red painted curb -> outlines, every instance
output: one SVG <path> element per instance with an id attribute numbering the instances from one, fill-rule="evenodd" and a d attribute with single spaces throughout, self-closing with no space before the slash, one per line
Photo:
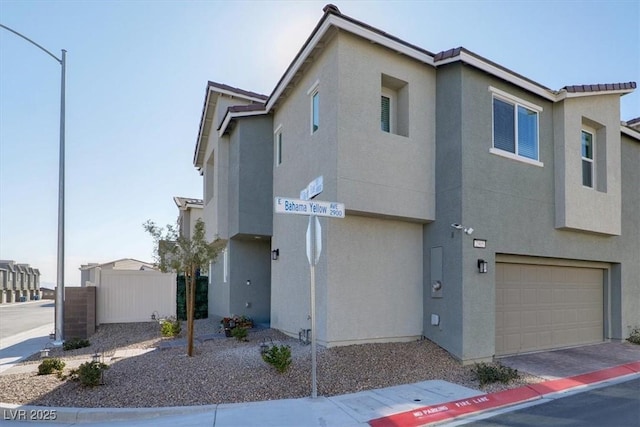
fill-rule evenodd
<path id="1" fill-rule="evenodd" d="M 640 373 L 640 361 L 636 361 L 628 364 L 622 365 L 623 366 L 627 367 L 637 373 Z"/>
<path id="2" fill-rule="evenodd" d="M 517 388 L 436 405 L 428 406 L 368 421 L 370 427 L 417 427 L 453 419 L 473 413 L 489 410 L 538 399 L 545 395 L 592 384 L 615 378 L 640 372 L 640 361 L 566 378 L 546 381 Z"/>

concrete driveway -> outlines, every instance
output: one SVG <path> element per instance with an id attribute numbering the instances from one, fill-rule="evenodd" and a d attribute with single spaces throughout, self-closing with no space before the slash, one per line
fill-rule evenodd
<path id="1" fill-rule="evenodd" d="M 554 379 L 574 376 L 628 363 L 640 361 L 640 345 L 625 342 L 608 342 L 572 348 L 521 355 L 509 356 L 498 359 L 501 363 L 512 368 L 522 371 L 547 379 Z"/>

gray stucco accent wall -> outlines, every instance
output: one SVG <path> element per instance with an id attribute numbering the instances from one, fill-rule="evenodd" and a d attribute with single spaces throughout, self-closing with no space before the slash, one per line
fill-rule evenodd
<path id="1" fill-rule="evenodd" d="M 438 70 L 437 76 L 436 97 L 437 122 L 436 131 L 436 158 L 435 167 L 437 187 L 436 196 L 436 221 L 424 226 L 424 279 L 424 320 L 423 325 L 424 335 L 455 355 L 462 355 L 463 314 L 462 309 L 462 278 L 459 266 L 461 255 L 461 236 L 450 227 L 451 223 L 462 223 L 461 187 L 462 183 L 461 156 L 461 124 L 462 119 L 461 68 L 455 65 L 447 65 Z M 442 264 L 441 297 L 433 298 L 432 293 L 431 248 L 442 248 L 441 253 Z M 439 316 L 439 325 L 431 325 L 431 315 Z"/>
<path id="2" fill-rule="evenodd" d="M 229 151 L 229 236 L 241 234 L 255 236 L 270 236 L 272 232 L 273 192 L 272 188 L 273 158 L 272 116 L 265 116 L 250 117 L 239 119 L 229 139 L 230 146 Z"/>
<path id="3" fill-rule="evenodd" d="M 638 144 L 633 141 L 623 144 L 622 179 L 622 235 L 610 236 L 582 231 L 556 228 L 556 138 L 554 134 L 554 104 L 470 67 L 452 64 L 438 69 L 437 192 L 437 223 L 425 225 L 425 334 L 463 361 L 490 359 L 495 351 L 495 263 L 497 254 L 525 255 L 532 262 L 546 263 L 544 258 L 577 263 L 604 265 L 607 282 L 605 289 L 610 299 L 610 306 L 606 311 L 608 330 L 603 332 L 605 338 L 621 338 L 629 326 L 639 322 L 640 278 L 638 219 L 640 215 L 638 203 Z M 539 148 L 542 167 L 492 154 L 492 96 L 489 85 L 543 108 L 539 115 Z M 430 298 L 430 267 L 428 247 L 443 246 L 444 277 L 442 299 Z M 595 210 L 589 214 L 592 221 L 606 223 L 608 210 Z M 475 229 L 472 236 L 456 231 L 450 225 L 453 221 Z M 477 259 L 489 261 L 489 273 L 478 273 Z M 442 318 L 439 326 L 430 326 L 430 313 L 438 313 Z M 487 240 L 487 249 L 473 248 L 473 238 Z M 582 105 L 592 99 L 595 106 L 602 102 L 596 97 L 582 99 Z M 609 167 L 617 166 L 613 158 Z M 461 163 L 455 160 L 458 153 Z"/>

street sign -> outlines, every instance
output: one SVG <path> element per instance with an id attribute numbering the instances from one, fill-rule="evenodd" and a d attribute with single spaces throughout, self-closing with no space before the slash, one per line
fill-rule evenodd
<path id="1" fill-rule="evenodd" d="M 304 200 L 281 197 L 275 197 L 274 206 L 274 213 L 280 213 L 306 215 L 308 216 L 312 215 L 336 218 L 345 218 L 345 209 L 344 204 L 340 203 L 320 201 Z"/>
<path id="2" fill-rule="evenodd" d="M 300 192 L 300 199 L 305 200 L 309 200 L 319 194 L 323 191 L 323 176 L 319 176 L 308 184 L 307 187 Z"/>
<path id="3" fill-rule="evenodd" d="M 321 228 L 318 216 L 337 218 L 345 218 L 345 204 L 333 202 L 316 201 L 310 200 L 323 191 L 323 177 L 319 176 L 300 192 L 300 199 L 280 197 L 274 197 L 274 212 L 279 213 L 303 215 L 309 216 L 309 220 L 306 235 L 306 253 L 310 268 L 310 294 L 311 348 L 312 392 L 311 398 L 317 398 L 317 351 L 316 347 L 317 331 L 316 327 L 315 278 L 315 267 L 318 262 L 322 249 Z"/>
<path id="4" fill-rule="evenodd" d="M 321 253 L 322 247 L 321 226 L 317 216 L 312 216 L 309 221 L 306 233 L 306 252 L 308 261 L 311 266 L 317 265 Z M 312 248 L 316 248 L 314 252 L 312 252 Z M 314 236 L 311 234 L 314 233 Z"/>

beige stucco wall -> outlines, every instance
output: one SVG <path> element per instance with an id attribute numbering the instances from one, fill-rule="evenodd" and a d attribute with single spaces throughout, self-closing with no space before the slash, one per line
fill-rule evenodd
<path id="1" fill-rule="evenodd" d="M 555 179 L 556 227 L 587 231 L 611 235 L 621 235 L 621 175 L 619 94 L 607 95 L 568 98 L 554 106 Z M 587 188 L 582 185 L 581 132 L 584 121 L 597 131 L 594 150 L 597 168 L 601 167 L 602 163 L 606 164 L 606 188 L 601 187 L 605 176 L 596 177 L 596 188 Z M 606 137 L 606 150 L 601 147 Z"/>
<path id="2" fill-rule="evenodd" d="M 337 201 L 336 180 L 336 158 L 337 136 L 336 130 L 338 74 L 337 51 L 337 39 L 334 38 L 302 77 L 294 90 L 276 109 L 273 122 L 274 130 L 280 129 L 283 137 L 282 164 L 273 166 L 273 195 L 298 198 L 301 190 L 312 180 L 321 175 L 324 177 L 324 192 L 316 198 L 322 200 Z M 300 328 L 310 329 L 309 315 L 310 311 L 309 268 L 305 253 L 305 234 L 308 218 L 304 216 L 273 214 L 272 249 L 279 248 L 280 258 L 271 265 L 271 326 L 296 337 Z M 317 80 L 320 94 L 319 110 L 320 126 L 314 134 L 310 134 L 311 101 L 307 92 Z M 321 256 L 316 272 L 318 294 L 325 292 L 326 278 L 326 253 Z M 319 338 L 323 339 L 322 327 L 318 321 Z M 326 233 L 322 240 L 326 246 Z"/>
<path id="3" fill-rule="evenodd" d="M 326 344 L 333 346 L 367 342 L 409 341 L 422 336 L 423 299 L 422 236 L 422 225 L 402 221 L 348 216 L 343 220 L 332 220 L 327 226 L 328 243 L 325 251 L 328 262 L 328 274 L 325 295 L 319 301 L 325 304 L 326 318 Z"/>
<path id="4" fill-rule="evenodd" d="M 347 210 L 372 215 L 388 216 L 423 222 L 435 221 L 435 69 L 348 34 L 341 34 L 339 38 L 338 62 L 340 75 L 338 97 L 339 110 L 338 114 L 338 199 L 347 204 Z M 380 109 L 381 79 L 383 74 L 407 82 L 408 90 L 408 137 L 382 131 L 380 127 Z"/>
<path id="5" fill-rule="evenodd" d="M 283 134 L 282 164 L 274 167 L 274 196 L 299 197 L 300 190 L 319 175 L 324 176 L 324 191 L 316 199 L 345 203 L 347 219 L 321 219 L 323 230 L 323 251 L 316 269 L 317 337 L 322 345 L 331 346 L 380 341 L 398 341 L 414 339 L 422 335 L 422 223 L 435 219 L 435 180 L 434 169 L 435 119 L 434 102 L 424 103 L 435 98 L 435 77 L 432 70 L 347 34 L 339 33 L 331 39 L 276 109 L 274 115 L 274 131 L 279 128 Z M 305 254 L 305 234 L 308 218 L 303 216 L 274 214 L 272 248 L 280 250 L 280 258 L 272 263 L 271 326 L 295 336 L 301 328 L 310 328 L 309 266 Z M 383 73 L 407 81 L 409 85 L 409 137 L 387 134 L 380 130 L 380 105 L 381 77 Z M 317 83 L 320 95 L 319 128 L 314 134 L 310 132 L 311 99 L 308 91 Z"/>

